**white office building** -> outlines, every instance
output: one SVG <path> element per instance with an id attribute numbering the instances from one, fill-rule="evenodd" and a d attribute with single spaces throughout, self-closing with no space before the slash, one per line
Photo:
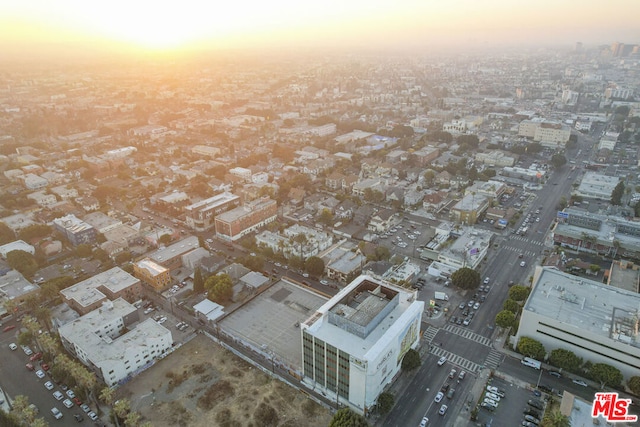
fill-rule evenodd
<path id="1" fill-rule="evenodd" d="M 532 290 L 523 309 L 516 340 L 526 336 L 542 342 L 548 354 L 553 350 L 562 348 L 571 351 L 586 361 L 609 364 L 619 369 L 626 380 L 640 372 L 640 345 L 639 328 L 640 294 L 562 272 L 554 268 L 537 266 L 533 281 Z"/>
<path id="2" fill-rule="evenodd" d="M 149 318 L 140 322 L 137 308 L 122 299 L 105 302 L 102 307 L 91 312 L 60 327 L 59 332 L 63 346 L 100 377 L 108 386 L 112 386 L 123 380 L 133 376 L 156 359 L 164 355 L 172 347 L 171 331 Z"/>
<path id="3" fill-rule="evenodd" d="M 318 389 L 335 401 L 348 406 L 358 413 L 366 414 L 376 402 L 379 395 L 400 371 L 402 359 L 408 350 L 418 345 L 421 316 L 424 309 L 424 302 L 416 300 L 417 294 L 378 279 L 364 275 L 358 277 L 322 306 L 301 325 L 304 383 L 310 388 Z"/>

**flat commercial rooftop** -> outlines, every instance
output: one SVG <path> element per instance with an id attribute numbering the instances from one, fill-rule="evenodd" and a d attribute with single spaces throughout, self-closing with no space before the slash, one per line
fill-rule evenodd
<path id="1" fill-rule="evenodd" d="M 237 310 L 220 322 L 221 330 L 242 340 L 266 354 L 275 354 L 275 359 L 293 369 L 302 371 L 302 350 L 300 325 L 320 307 L 329 300 L 328 299 L 298 286 L 285 281 L 279 281 L 254 299 Z"/>

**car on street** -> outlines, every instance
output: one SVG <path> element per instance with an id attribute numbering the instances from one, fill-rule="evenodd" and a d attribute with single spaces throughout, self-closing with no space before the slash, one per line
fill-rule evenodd
<path id="1" fill-rule="evenodd" d="M 423 417 L 422 421 L 421 422 L 419 427 L 426 427 L 429 420 L 427 417 Z"/>
<path id="2" fill-rule="evenodd" d="M 521 261 L 523 262 L 520 262 L 520 267 L 524 267 L 526 266 L 526 262 L 525 261 Z"/>
<path id="3" fill-rule="evenodd" d="M 3 330 L 3 332 L 7 332 L 12 330 L 16 328 L 16 325 L 8 325 L 10 326 L 6 326 Z"/>
<path id="4" fill-rule="evenodd" d="M 438 413 L 440 414 L 438 415 L 443 415 L 443 417 L 446 413 L 448 408 L 448 406 L 443 404 L 440 408 Z"/>
<path id="5" fill-rule="evenodd" d="M 48 381 L 44 383 L 45 388 L 48 390 L 52 390 L 54 387 L 53 383 L 50 381 Z"/>
<path id="6" fill-rule="evenodd" d="M 446 363 L 447 359 L 445 356 L 443 356 L 438 360 L 437 365 L 440 366 L 444 365 Z"/>
<path id="7" fill-rule="evenodd" d="M 557 378 L 562 378 L 562 374 L 556 371 L 549 371 L 548 374 Z"/>
<path id="8" fill-rule="evenodd" d="M 490 280 L 490 278 L 488 277 L 486 277 L 483 282 L 485 285 L 489 284 Z"/>
<path id="9" fill-rule="evenodd" d="M 10 343 L 9 346 L 10 350 L 14 351 L 15 350 L 19 347 L 14 343 Z"/>
<path id="10" fill-rule="evenodd" d="M 480 308 L 480 304 L 481 303 L 477 302 L 473 305 L 473 309 L 478 310 Z"/>
<path id="11" fill-rule="evenodd" d="M 455 393 L 455 389 L 453 388 L 451 388 L 448 392 L 446 396 L 448 399 L 452 399 Z"/>
<path id="12" fill-rule="evenodd" d="M 465 371 L 461 371 L 458 376 L 458 381 L 460 381 L 464 380 L 466 374 Z"/>
<path id="13" fill-rule="evenodd" d="M 468 326 L 471 322 L 471 318 L 468 317 L 464 319 L 463 324 L 464 326 Z"/>
<path id="14" fill-rule="evenodd" d="M 443 400 L 444 394 L 443 392 L 442 392 L 438 392 L 435 397 L 434 400 L 434 402 L 438 403 Z"/>
<path id="15" fill-rule="evenodd" d="M 320 280 L 320 283 L 323 285 L 328 285 L 329 282 L 325 279 L 321 279 L 323 280 Z"/>
<path id="16" fill-rule="evenodd" d="M 449 378 L 453 379 L 454 378 L 455 378 L 457 373 L 456 369 L 452 368 L 449 374 Z"/>
<path id="17" fill-rule="evenodd" d="M 581 380 L 573 380 L 572 382 L 575 384 L 585 387 L 589 386 L 588 385 L 585 381 Z"/>

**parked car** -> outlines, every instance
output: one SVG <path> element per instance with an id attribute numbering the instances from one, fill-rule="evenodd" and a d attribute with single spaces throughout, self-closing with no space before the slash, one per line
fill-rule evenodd
<path id="1" fill-rule="evenodd" d="M 585 381 L 581 380 L 573 380 L 572 382 L 575 384 L 585 387 L 589 386 L 588 385 Z"/>
<path id="2" fill-rule="evenodd" d="M 96 421 L 98 418 L 97 414 L 94 413 L 96 412 L 91 411 L 87 414 L 91 420 Z"/>
<path id="3" fill-rule="evenodd" d="M 3 332 L 7 332 L 12 330 L 16 328 L 16 325 L 10 325 L 6 326 L 3 330 Z"/>
<path id="4" fill-rule="evenodd" d="M 14 343 L 10 343 L 9 346 L 10 350 L 14 351 L 15 350 L 19 347 Z"/>
<path id="5" fill-rule="evenodd" d="M 457 373 L 456 369 L 452 368 L 449 374 L 449 378 L 453 379 L 453 377 L 454 379 Z"/>
<path id="6" fill-rule="evenodd" d="M 63 402 L 62 402 L 65 407 L 70 409 L 71 408 L 73 407 L 73 403 L 68 399 L 64 399 Z"/>
<path id="7" fill-rule="evenodd" d="M 455 389 L 453 388 L 451 388 L 448 392 L 446 396 L 448 399 L 452 399 L 455 393 Z"/>
<path id="8" fill-rule="evenodd" d="M 52 413 L 55 419 L 61 419 L 63 416 L 62 412 L 55 407 L 54 406 L 51 410 Z"/>
<path id="9" fill-rule="evenodd" d="M 532 399 L 527 402 L 528 404 L 528 405 L 540 410 L 544 409 L 544 405 L 542 401 Z"/>
<path id="10" fill-rule="evenodd" d="M 539 424 L 540 422 L 540 420 L 530 415 L 525 415 L 524 419 L 527 421 L 531 422 L 535 424 Z"/>
<path id="11" fill-rule="evenodd" d="M 496 407 L 486 402 L 483 402 L 479 405 L 483 408 L 492 412 L 496 409 Z"/>
<path id="12" fill-rule="evenodd" d="M 84 413 L 87 413 L 91 411 L 90 407 L 88 405 L 84 404 L 83 404 L 81 405 L 80 406 L 80 407 Z"/>
<path id="13" fill-rule="evenodd" d="M 444 393 L 449 389 L 450 385 L 449 383 L 444 383 L 446 384 L 442 384 L 444 385 L 442 386 L 440 391 Z"/>
<path id="14" fill-rule="evenodd" d="M 71 389 L 70 389 L 66 391 L 66 395 L 70 398 L 72 398 L 76 397 L 76 396 L 73 390 Z"/>
<path id="15" fill-rule="evenodd" d="M 36 374 L 37 377 L 41 379 L 45 377 L 45 374 L 43 370 L 37 370 L 35 374 Z"/>
<path id="16" fill-rule="evenodd" d="M 33 371 L 35 368 L 33 364 L 29 363 L 28 362 L 25 366 L 27 370 Z"/>
<path id="17" fill-rule="evenodd" d="M 53 396 L 55 399 L 59 401 L 63 399 L 64 397 L 64 396 L 61 391 L 55 390 L 57 391 L 53 392 Z"/>
<path id="18" fill-rule="evenodd" d="M 52 390 L 54 387 L 53 383 L 50 381 L 48 381 L 44 383 L 45 388 L 48 390 Z"/>
<path id="19" fill-rule="evenodd" d="M 466 374 L 465 371 L 461 371 L 458 376 L 458 381 L 460 381 L 464 380 Z"/>
<path id="20" fill-rule="evenodd" d="M 82 422 L 84 419 L 82 415 L 78 414 L 74 414 L 74 419 L 78 422 Z"/>
<path id="21" fill-rule="evenodd" d="M 562 378 L 562 374 L 558 372 L 554 371 L 549 371 L 548 374 L 557 378 Z"/>

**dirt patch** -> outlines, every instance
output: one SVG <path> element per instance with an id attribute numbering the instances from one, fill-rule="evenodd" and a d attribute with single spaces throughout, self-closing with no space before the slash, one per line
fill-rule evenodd
<path id="1" fill-rule="evenodd" d="M 238 426 L 259 427 L 265 426 L 282 427 L 303 425 L 308 426 L 327 426 L 331 419 L 331 413 L 298 391 L 270 377 L 209 339 L 205 335 L 200 335 L 118 390 L 116 396 L 130 398 L 132 408 L 140 413 L 145 421 L 149 421 L 152 426 L 208 426 L 234 427 Z"/>

